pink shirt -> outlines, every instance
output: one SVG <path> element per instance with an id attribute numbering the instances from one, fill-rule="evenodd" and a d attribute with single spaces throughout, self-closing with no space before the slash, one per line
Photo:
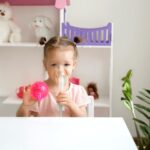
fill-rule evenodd
<path id="1" fill-rule="evenodd" d="M 45 116 L 58 117 L 60 116 L 59 105 L 57 104 L 55 96 L 50 92 L 49 91 L 49 95 L 43 100 L 37 103 L 33 106 L 30 106 L 29 110 L 36 112 L 38 112 L 39 116 L 43 116 L 43 117 Z M 81 85 L 77 85 L 70 83 L 70 86 L 68 92 L 69 96 L 71 96 L 73 101 L 78 105 L 76 106 L 86 106 L 88 103 L 88 96 L 85 90 Z M 71 116 L 71 112 L 70 111 L 67 107 L 65 107 L 63 112 L 63 116 L 66 117 L 67 117 Z"/>

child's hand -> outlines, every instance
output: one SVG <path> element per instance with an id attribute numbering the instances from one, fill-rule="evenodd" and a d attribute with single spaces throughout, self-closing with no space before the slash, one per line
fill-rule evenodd
<path id="1" fill-rule="evenodd" d="M 73 101 L 72 102 L 71 98 L 67 92 L 59 92 L 59 93 L 56 97 L 56 99 L 58 103 L 58 104 L 63 105 L 70 107 L 72 105 Z"/>
<path id="2" fill-rule="evenodd" d="M 23 90 L 23 104 L 24 106 L 28 106 L 33 105 L 36 101 L 31 98 L 30 90 L 31 92 L 31 86 L 27 86 L 29 87 L 25 87 Z"/>

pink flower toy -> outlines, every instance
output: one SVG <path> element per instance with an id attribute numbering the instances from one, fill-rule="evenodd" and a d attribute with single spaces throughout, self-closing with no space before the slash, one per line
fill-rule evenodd
<path id="1" fill-rule="evenodd" d="M 30 86 L 30 93 L 32 98 L 33 99 L 39 101 L 43 100 L 48 94 L 48 88 L 47 84 L 41 81 L 37 81 L 39 82 L 36 82 Z M 23 97 L 23 92 L 24 86 L 22 86 L 18 89 L 17 93 L 17 97 L 22 99 Z M 29 86 L 25 86 L 25 89 L 26 91 Z"/>

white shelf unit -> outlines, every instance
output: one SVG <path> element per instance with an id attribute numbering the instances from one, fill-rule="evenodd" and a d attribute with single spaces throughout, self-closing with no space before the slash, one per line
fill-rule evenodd
<path id="1" fill-rule="evenodd" d="M 61 33 L 61 23 L 63 22 L 64 10 L 59 11 L 53 6 L 12 6 L 13 10 L 13 13 L 16 18 L 15 19 L 18 24 L 22 29 L 23 37 L 23 41 L 20 43 L 6 43 L 0 44 L 0 70 L 1 74 L 0 81 L 0 96 L 7 96 L 13 93 L 15 89 L 21 85 L 31 83 L 31 81 L 42 79 L 46 76 L 45 75 L 42 64 L 42 56 L 43 58 L 42 50 L 43 46 L 39 45 L 36 41 L 31 28 L 29 27 L 32 20 L 36 15 L 42 15 L 50 17 L 54 22 L 56 29 L 56 33 L 59 34 Z M 95 100 L 95 117 L 102 116 L 111 116 L 111 100 L 112 78 L 112 65 L 113 59 L 112 57 L 113 45 L 110 46 L 78 46 L 79 56 L 79 61 L 77 65 L 77 69 L 75 70 L 74 75 L 79 77 L 81 80 L 81 84 L 86 87 L 89 82 L 92 81 L 97 83 L 98 88 L 100 96 L 100 100 Z M 103 69 L 106 71 L 103 75 L 100 73 L 103 73 Z M 99 58 L 103 55 L 100 54 L 106 55 L 105 57 Z M 104 68 L 101 70 L 102 63 Z M 25 69 L 27 68 L 29 69 L 26 72 Z M 36 74 L 40 71 L 39 75 Z M 40 67 L 39 71 L 37 68 Z M 33 64 L 32 68 L 31 65 L 32 63 Z M 31 63 L 34 59 L 34 62 Z M 94 65 L 91 64 L 94 62 Z M 98 74 L 94 73 L 98 72 Z M 99 77 L 102 75 L 100 79 Z M 98 64 L 95 63 L 98 62 Z M 107 63 L 107 65 L 104 64 Z M 88 51 L 88 56 L 87 54 Z M 105 69 L 106 66 L 106 70 Z"/>

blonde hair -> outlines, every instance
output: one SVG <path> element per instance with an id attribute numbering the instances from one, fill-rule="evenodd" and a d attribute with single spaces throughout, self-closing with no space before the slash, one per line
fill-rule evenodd
<path id="1" fill-rule="evenodd" d="M 54 36 L 56 37 L 52 37 L 49 41 L 47 41 L 44 47 L 44 58 L 48 55 L 46 54 L 52 50 L 56 50 L 54 49 L 59 48 L 62 46 L 67 47 L 68 46 L 72 46 L 74 50 L 74 58 L 77 59 L 78 55 L 77 46 L 76 48 L 76 43 L 69 40 L 68 38 L 64 37 Z"/>

